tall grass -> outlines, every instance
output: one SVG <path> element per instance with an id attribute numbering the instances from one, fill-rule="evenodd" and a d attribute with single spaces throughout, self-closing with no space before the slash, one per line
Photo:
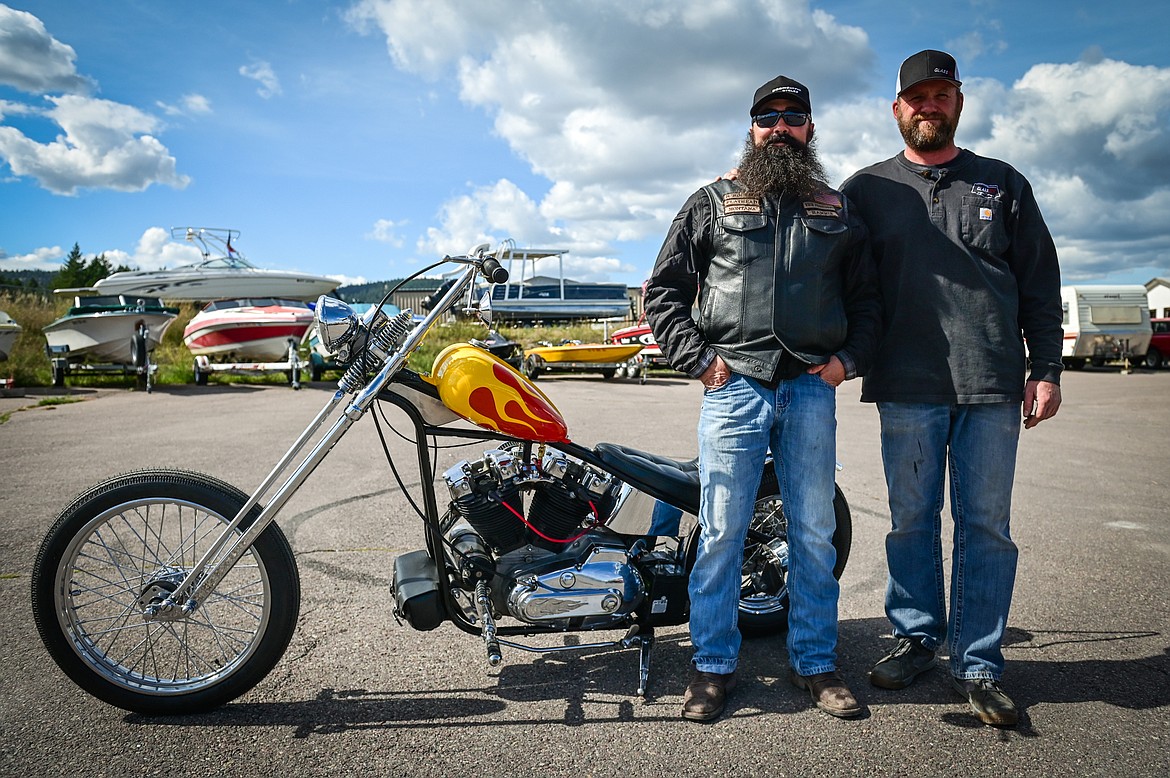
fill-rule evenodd
<path id="1" fill-rule="evenodd" d="M 44 327 L 66 312 L 72 301 L 68 298 L 48 298 L 32 292 L 6 290 L 0 293 L 0 310 L 6 311 L 22 328 L 8 360 L 0 363 L 0 376 L 14 379 L 17 386 L 51 385 L 51 366 L 45 351 Z"/>
<path id="2" fill-rule="evenodd" d="M 7 312 L 23 327 L 9 360 L 0 363 L 0 377 L 13 377 L 17 386 L 27 387 L 52 385 L 51 364 L 45 350 L 44 327 L 66 312 L 72 302 L 71 298 L 45 298 L 32 293 L 0 291 L 0 309 Z M 154 379 L 156 385 L 193 383 L 193 358 L 183 341 L 181 333 L 200 308 L 194 303 L 171 303 L 180 310 L 150 358 L 159 367 Z M 546 342 L 558 343 L 567 340 L 597 343 L 604 342 L 606 333 L 625 325 L 618 323 L 605 328 L 599 324 L 583 324 L 551 327 L 499 326 L 496 331 L 527 348 Z M 421 372 L 429 372 L 437 354 L 449 344 L 486 336 L 487 329 L 481 324 L 465 320 L 435 325 L 410 360 L 410 367 Z M 67 379 L 67 385 L 94 386 L 135 386 L 134 376 L 102 375 L 80 375 L 74 372 Z M 209 378 L 213 382 L 286 383 L 285 375 L 275 374 L 235 375 L 214 374 Z"/>

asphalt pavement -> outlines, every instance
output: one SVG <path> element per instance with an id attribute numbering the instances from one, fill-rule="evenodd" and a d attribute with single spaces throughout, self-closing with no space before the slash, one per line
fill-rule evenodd
<path id="1" fill-rule="evenodd" d="M 1022 554 L 1005 649 L 1009 668 L 1003 684 L 1023 710 L 1019 727 L 1000 731 L 978 723 L 938 669 L 899 693 L 870 687 L 867 669 L 893 644 L 881 605 L 885 579 L 883 540 L 888 523 L 876 410 L 859 402 L 856 381 L 839 389 L 838 432 L 839 483 L 851 504 L 854 526 L 852 554 L 842 580 L 839 657 L 842 673 L 868 709 L 859 720 L 841 721 L 821 713 L 789 681 L 785 648 L 777 637 L 744 642 L 739 683 L 723 719 L 709 725 L 679 718 L 690 648 L 686 627 L 660 630 L 647 699 L 637 698 L 637 651 L 592 651 L 538 655 L 505 648 L 503 665 L 490 669 L 480 641 L 448 626 L 423 634 L 394 622 L 387 595 L 394 557 L 422 546 L 421 527 L 399 494 L 369 418 L 354 426 L 278 519 L 292 543 L 302 576 L 302 609 L 291 647 L 269 677 L 240 699 L 206 715 L 153 719 L 112 708 L 86 695 L 63 676 L 41 645 L 29 610 L 29 576 L 37 546 L 57 513 L 75 493 L 110 475 L 141 467 L 179 467 L 211 473 L 250 492 L 327 399 L 333 385 L 157 387 L 152 394 L 121 390 L 71 390 L 69 404 L 37 406 L 41 393 L 0 401 L 0 503 L 0 776 L 456 775 L 595 776 L 1127 775 L 1170 776 L 1170 455 L 1170 372 L 1088 370 L 1066 374 L 1061 414 L 1022 435 L 1012 529 Z M 646 384 L 584 376 L 543 376 L 539 386 L 559 405 L 578 443 L 612 441 L 679 458 L 693 457 L 700 386 L 681 377 L 653 376 Z M 388 441 L 416 494 L 420 485 L 406 445 L 391 434 Z M 440 451 L 440 466 L 478 455 L 474 447 Z M 405 420 L 391 409 L 385 418 L 399 428 Z"/>

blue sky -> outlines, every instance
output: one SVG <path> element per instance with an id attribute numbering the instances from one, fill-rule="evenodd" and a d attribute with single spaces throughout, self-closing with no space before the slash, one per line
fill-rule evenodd
<path id="1" fill-rule="evenodd" d="M 1008 161 L 1029 177 L 1060 249 L 1064 282 L 1140 283 L 1170 273 L 1170 12 L 1168 4 L 986 0 L 932 5 L 894 0 L 804 2 L 793 0 L 350 0 L 24 2 L 0 0 L 0 269 L 56 268 L 76 242 L 84 253 L 147 269 L 197 259 L 192 247 L 170 239 L 170 227 L 227 227 L 242 231 L 236 247 L 259 266 L 319 272 L 352 281 L 398 278 L 442 255 L 510 237 L 523 247 L 568 249 L 572 277 L 642 283 L 673 216 L 691 191 L 733 165 L 747 128 L 749 99 L 757 86 L 782 72 L 811 87 L 819 150 L 833 183 L 901 148 L 889 107 L 900 60 L 921 48 L 943 48 L 957 55 L 968 100 L 957 137 L 961 146 Z"/>

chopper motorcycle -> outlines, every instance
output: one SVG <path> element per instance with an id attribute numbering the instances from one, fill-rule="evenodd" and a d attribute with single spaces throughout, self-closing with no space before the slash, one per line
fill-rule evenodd
<path id="1" fill-rule="evenodd" d="M 407 360 L 439 317 L 462 307 L 490 325 L 490 300 L 473 301 L 477 278 L 501 284 L 508 274 L 485 243 L 463 256 L 447 257 L 416 275 L 448 262 L 463 266 L 454 282 L 418 323 L 410 310 L 391 317 L 376 305 L 360 317 L 344 302 L 322 296 L 315 309 L 317 334 L 346 370 L 331 398 L 251 495 L 211 476 L 180 470 L 140 470 L 107 479 L 79 495 L 59 514 L 40 546 L 32 576 L 32 605 L 38 632 L 55 663 L 85 691 L 114 706 L 149 715 L 188 714 L 220 706 L 250 690 L 274 668 L 291 640 L 299 615 L 300 583 L 293 552 L 274 517 L 349 428 L 379 403 L 397 407 L 413 427 L 422 505 L 407 490 L 388 448 L 385 453 L 403 494 L 424 523 L 425 548 L 396 557 L 391 588 L 394 615 L 419 631 L 449 623 L 482 641 L 488 664 L 499 665 L 504 647 L 538 653 L 602 648 L 639 649 L 638 694 L 645 696 L 655 629 L 688 622 L 687 578 L 697 550 L 698 466 L 608 442 L 589 448 L 571 442 L 563 417 L 549 398 L 505 361 L 468 342 L 453 344 L 439 354 L 429 375 L 407 368 Z M 744 553 L 738 620 L 747 635 L 777 633 L 786 629 L 788 548 L 785 515 L 771 462 L 765 468 Z M 482 454 L 437 474 L 432 449 L 449 437 L 482 442 Z M 841 577 L 851 547 L 851 517 L 839 488 L 834 496 L 836 576 Z M 538 635 L 617 632 L 618 637 L 551 648 L 522 643 Z"/>

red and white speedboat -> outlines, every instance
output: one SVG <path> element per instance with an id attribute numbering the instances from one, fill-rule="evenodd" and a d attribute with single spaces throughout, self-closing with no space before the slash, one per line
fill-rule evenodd
<path id="1" fill-rule="evenodd" d="M 306 303 L 293 300 L 269 298 L 242 298 L 215 301 L 208 304 L 193 318 L 184 330 L 184 341 L 194 355 L 237 360 L 272 361 L 288 357 L 291 340 L 299 343 L 313 322 L 313 313 Z"/>
<path id="2" fill-rule="evenodd" d="M 642 320 L 638 324 L 615 331 L 610 337 L 610 341 L 615 344 L 630 345 L 638 344 L 643 347 L 639 356 L 648 361 L 655 366 L 666 365 L 666 360 L 659 347 L 649 325 Z"/>

